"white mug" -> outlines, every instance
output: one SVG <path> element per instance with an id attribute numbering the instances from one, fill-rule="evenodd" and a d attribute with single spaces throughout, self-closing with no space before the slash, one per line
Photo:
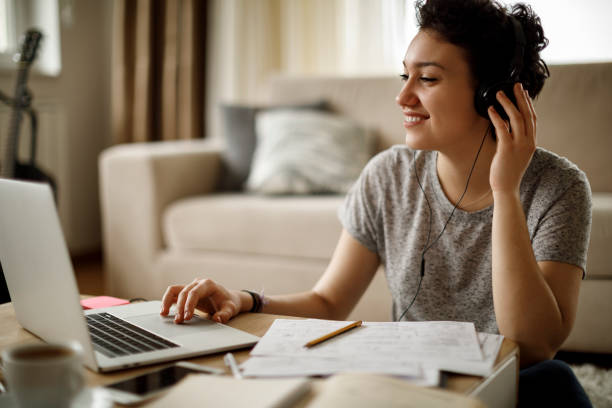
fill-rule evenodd
<path id="1" fill-rule="evenodd" d="M 30 407 L 34 408 L 43 407 L 68 407 L 84 388 L 84 376 L 82 362 L 82 353 L 80 345 L 75 342 L 66 343 L 36 344 L 21 345 L 6 349 L 2 353 L 2 370 L 7 386 L 7 390 L 19 407 Z"/>

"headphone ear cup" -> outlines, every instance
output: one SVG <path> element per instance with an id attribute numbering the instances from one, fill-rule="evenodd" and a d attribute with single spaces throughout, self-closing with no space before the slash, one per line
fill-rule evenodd
<path id="1" fill-rule="evenodd" d="M 488 115 L 487 110 L 491 103 L 489 103 L 490 87 L 484 86 L 479 86 L 476 91 L 474 101 L 475 108 L 478 114 L 484 118 L 489 119 Z"/>
<path id="2" fill-rule="evenodd" d="M 489 119 L 487 111 L 489 106 L 493 105 L 495 109 L 504 120 L 508 120 L 508 116 L 505 111 L 505 110 L 497 100 L 496 95 L 498 91 L 502 90 L 505 94 L 512 102 L 516 107 L 516 99 L 514 95 L 514 82 L 507 81 L 503 81 L 484 87 L 479 87 L 475 95 L 475 107 L 478 114 L 487 119 Z"/>

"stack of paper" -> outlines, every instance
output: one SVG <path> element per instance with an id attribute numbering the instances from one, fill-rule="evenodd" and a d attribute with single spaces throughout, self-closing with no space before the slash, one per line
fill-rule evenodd
<path id="1" fill-rule="evenodd" d="M 477 334 L 473 323 L 461 322 L 365 322 L 359 327 L 310 348 L 303 346 L 309 341 L 347 325 L 348 322 L 311 319 L 305 320 L 277 319 L 251 352 L 251 358 L 242 365 L 244 376 L 263 377 L 329 375 L 342 372 L 362 372 L 388 374 L 411 378 L 416 383 L 423 385 L 438 385 L 439 370 L 443 370 L 478 375 L 489 375 L 503 338 L 495 335 Z"/>

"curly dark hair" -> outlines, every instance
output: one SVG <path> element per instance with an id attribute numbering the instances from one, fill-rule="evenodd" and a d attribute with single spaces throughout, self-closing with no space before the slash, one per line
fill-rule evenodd
<path id="1" fill-rule="evenodd" d="M 526 41 L 522 69 L 518 76 L 520 81 L 531 97 L 535 98 L 543 87 L 545 81 L 550 75 L 547 65 L 540 57 L 540 53 L 549 43 L 544 34 L 540 19 L 528 5 L 517 3 L 510 10 L 493 0 L 417 0 L 415 5 L 419 29 L 432 30 L 449 42 L 462 48 L 466 51 L 468 62 L 477 86 L 503 80 L 509 73 L 509 68 L 515 52 L 515 37 L 510 15 L 517 19 L 522 27 Z"/>

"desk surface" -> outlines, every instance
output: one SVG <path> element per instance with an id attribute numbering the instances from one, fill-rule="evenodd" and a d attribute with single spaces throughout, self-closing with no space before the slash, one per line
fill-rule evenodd
<path id="1" fill-rule="evenodd" d="M 41 340 L 21 327 L 16 319 L 12 305 L 10 303 L 0 305 L 0 350 L 13 345 L 40 342 Z M 229 322 L 230 326 L 243 330 L 258 336 L 263 336 L 275 318 L 293 318 L 293 317 L 264 314 L 256 314 L 248 313 L 237 316 Z M 149 371 L 156 366 L 146 366 L 137 368 L 124 370 L 108 374 L 101 374 L 86 370 L 86 379 L 89 386 L 103 385 Z M 483 383 L 484 377 L 452 374 L 448 376 L 445 388 L 459 393 L 469 394 Z M 503 343 L 495 365 L 495 369 L 502 366 L 510 359 L 518 356 L 518 348 L 515 342 L 505 339 Z M 223 369 L 229 374 L 228 370 L 225 366 L 223 360 L 224 353 L 218 353 L 211 355 L 189 359 L 190 362 L 204 364 Z M 239 363 L 248 359 L 250 348 L 235 351 L 234 355 Z"/>

